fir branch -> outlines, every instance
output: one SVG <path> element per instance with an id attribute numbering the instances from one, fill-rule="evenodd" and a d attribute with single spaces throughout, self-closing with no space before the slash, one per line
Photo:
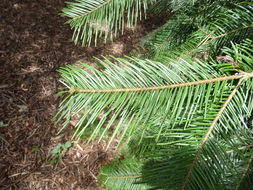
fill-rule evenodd
<path id="1" fill-rule="evenodd" d="M 77 20 L 86 16 L 92 13 L 105 6 L 111 2 L 115 0 L 108 0 L 106 1 L 102 4 L 92 10 L 89 11 L 84 14 L 77 16 L 72 18 L 72 20 Z"/>
<path id="2" fill-rule="evenodd" d="M 253 154 L 252 154 L 249 160 L 247 165 L 244 170 L 240 179 L 237 185 L 236 190 L 239 190 L 240 188 L 240 186 L 243 180 L 246 176 L 250 169 L 253 159 Z"/>
<path id="3" fill-rule="evenodd" d="M 192 163 L 190 166 L 186 176 L 183 182 L 181 190 L 182 188 L 182 190 L 186 189 L 186 187 L 190 179 L 192 172 L 194 168 L 197 164 L 197 161 L 200 156 L 202 153 L 203 149 L 216 125 L 223 113 L 235 95 L 239 89 L 244 79 L 243 77 L 238 83 L 230 95 L 225 102 L 221 108 L 218 113 L 208 130 L 206 134 L 203 138 L 201 143 L 196 152 L 196 154 Z M 251 74 L 253 78 L 253 73 Z"/>
<path id="4" fill-rule="evenodd" d="M 232 80 L 244 78 L 253 76 L 253 73 L 244 73 L 242 74 L 238 74 L 229 76 L 225 76 L 217 78 L 210 79 L 197 81 L 171 85 L 165 86 L 148 87 L 142 88 L 137 88 L 119 89 L 105 89 L 99 90 L 81 89 L 76 89 L 74 88 L 70 89 L 70 93 L 114 93 L 131 92 L 135 92 L 152 91 L 168 89 L 173 88 L 178 88 L 182 87 L 193 86 L 198 85 L 211 83 L 224 81 L 227 80 Z"/>

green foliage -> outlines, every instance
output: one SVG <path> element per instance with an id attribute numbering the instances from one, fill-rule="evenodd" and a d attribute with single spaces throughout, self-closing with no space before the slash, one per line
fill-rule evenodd
<path id="1" fill-rule="evenodd" d="M 205 0 L 188 1 L 184 0 L 161 1 L 142 1 L 148 4 L 154 3 L 151 7 L 150 11 L 158 10 L 157 15 L 170 12 L 174 14 L 164 26 L 154 32 L 146 45 L 149 52 L 147 59 L 132 57 L 118 58 L 112 57 L 97 59 L 101 70 L 83 63 L 80 67 L 68 65 L 60 69 L 61 81 L 67 89 L 60 93 L 65 94 L 65 98 L 61 103 L 56 118 L 58 123 L 61 122 L 64 128 L 77 114 L 80 119 L 75 128 L 74 138 L 80 139 L 90 133 L 89 140 L 107 138 L 109 134 L 108 146 L 117 138 L 118 142 L 123 148 L 123 157 L 102 168 L 99 180 L 108 189 L 130 189 L 215 190 L 248 189 L 252 187 L 253 139 L 253 32 L 253 5 L 251 1 Z M 83 1 L 83 8 L 90 5 L 95 11 L 120 1 L 103 1 L 105 6 L 98 6 L 102 1 Z M 105 17 L 111 18 L 111 14 L 115 14 L 116 3 L 108 12 L 100 12 L 101 22 Z M 89 44 L 94 32 L 86 34 L 84 29 L 85 35 L 89 35 Z M 90 16 L 91 20 L 84 20 L 90 23 L 96 18 Z M 123 22 L 122 15 L 116 16 Z M 83 23 L 79 23 L 78 28 L 83 27 Z M 78 10 L 73 4 L 73 11 Z M 100 8 L 95 9 L 94 3 Z M 80 8 L 80 14 L 85 11 Z M 140 1 L 131 1 L 133 4 Z M 126 8 L 126 3 L 121 7 Z"/>
<path id="2" fill-rule="evenodd" d="M 76 43 L 81 40 L 83 46 L 90 46 L 93 41 L 97 45 L 97 38 L 103 36 L 105 43 L 108 38 L 112 40 L 115 35 L 119 32 L 123 33 L 125 28 L 125 22 L 129 28 L 136 27 L 137 21 L 144 17 L 149 4 L 155 2 L 155 0 L 97 0 L 76 0 L 73 2 L 67 2 L 67 8 L 64 8 L 61 15 L 69 18 L 68 23 L 74 31 L 72 40 Z"/>
<path id="3" fill-rule="evenodd" d="M 249 3 L 233 1 L 233 3 L 225 0 L 222 4 L 218 1 L 216 1 L 205 5 L 196 3 L 192 9 L 186 8 L 189 10 L 179 14 L 168 20 L 168 22 L 157 31 L 146 45 L 147 48 L 159 59 L 161 59 L 161 54 L 169 55 L 174 54 L 176 58 L 182 54 L 194 55 L 198 53 L 204 52 L 215 55 L 219 54 L 222 47 L 226 46 L 230 46 L 230 42 L 233 41 L 234 43 L 239 42 L 239 43 L 248 38 L 253 38 L 253 23 L 252 19 L 253 15 L 253 4 Z"/>
<path id="4" fill-rule="evenodd" d="M 142 182 L 154 187 L 163 189 L 169 186 L 175 188 L 204 189 L 209 184 L 208 189 L 220 189 L 226 184 L 233 186 L 237 182 L 249 160 L 248 147 L 252 146 L 252 128 L 246 125 L 251 120 L 253 100 L 253 79 L 253 43 L 249 39 L 244 44 L 234 45 L 234 50 L 226 49 L 227 55 L 234 58 L 240 68 L 235 68 L 230 64 L 218 62 L 206 63 L 197 59 L 193 60 L 187 57 L 178 61 L 164 64 L 148 60 L 142 60 L 135 58 L 122 59 L 118 58 L 113 58 L 116 64 L 107 59 L 99 60 L 104 69 L 99 70 L 84 64 L 80 67 L 68 66 L 61 69 L 63 83 L 68 84 L 70 93 L 61 105 L 60 111 L 58 115 L 60 119 L 65 118 L 66 125 L 71 117 L 68 113 L 79 113 L 79 110 L 84 110 L 77 128 L 76 136 L 80 136 L 103 112 L 101 120 L 94 130 L 91 139 L 106 124 L 104 131 L 109 130 L 112 125 L 114 129 L 109 144 L 116 137 L 120 137 L 120 143 L 125 138 L 124 143 L 139 133 L 139 144 L 143 143 L 142 150 L 148 144 L 144 139 L 151 139 L 156 146 L 170 146 L 172 151 L 163 151 L 155 160 L 160 163 L 159 159 L 167 157 L 175 161 L 171 166 L 165 161 L 167 167 L 163 166 L 164 172 L 158 167 L 158 173 L 152 172 L 157 165 L 153 163 L 151 169 L 152 176 L 149 172 L 149 168 L 144 167 L 142 174 Z M 247 151 L 242 151 L 233 157 L 224 155 L 229 151 L 235 151 L 245 146 Z M 173 182 L 162 175 L 173 173 Z M 167 181 L 162 183 L 158 182 L 156 178 L 161 178 Z M 200 180 L 199 176 L 205 173 L 207 177 Z M 88 118 L 86 125 L 81 122 Z M 210 168 L 217 168 L 217 170 L 210 170 Z M 150 154 L 149 159 L 154 155 Z M 220 181 L 216 182 L 218 177 Z"/>
<path id="5" fill-rule="evenodd" d="M 116 136 L 120 136 L 120 142 L 124 136 L 131 137 L 135 130 L 141 126 L 145 126 L 151 116 L 159 112 L 164 111 L 163 115 L 173 114 L 174 120 L 170 122 L 173 127 L 183 117 L 187 116 L 189 121 L 195 114 L 204 108 L 204 114 L 207 111 L 209 102 L 212 101 L 213 94 L 216 94 L 217 100 L 217 104 L 220 105 L 219 99 L 223 96 L 227 96 L 227 90 L 228 86 L 222 81 L 214 83 L 189 86 L 185 88 L 171 88 L 170 85 L 190 82 L 194 82 L 200 80 L 207 80 L 227 74 L 219 70 L 212 69 L 218 66 L 214 62 L 212 66 L 200 61 L 193 62 L 190 58 L 183 59 L 177 63 L 177 67 L 173 67 L 174 63 L 167 63 L 167 65 L 149 60 L 142 60 L 135 58 L 129 58 L 132 62 L 125 59 L 117 58 L 113 58 L 116 64 L 114 64 L 108 59 L 98 60 L 105 69 L 101 71 L 83 63 L 82 68 L 70 65 L 59 70 L 61 74 L 63 83 L 70 87 L 70 93 L 60 105 L 59 113 L 57 116 L 60 120 L 65 118 L 64 128 L 76 114 L 79 114 L 80 120 L 76 126 L 76 132 L 74 136 L 80 137 L 86 129 L 96 121 L 99 116 L 103 115 L 90 138 L 93 140 L 106 122 L 104 131 L 100 138 L 111 128 L 114 128 L 109 145 Z M 215 92 L 207 91 L 205 98 L 201 99 L 197 97 L 207 88 L 214 88 Z M 235 70 L 230 64 L 218 65 L 224 70 Z M 82 89 L 86 89 L 89 91 L 79 92 Z M 196 94 L 193 96 L 186 96 L 189 94 Z M 201 107 L 196 106 L 192 107 L 192 103 Z M 89 72 L 83 68 L 91 69 Z M 84 125 L 82 121 L 87 121 Z M 187 121 L 185 125 L 190 124 Z M 120 116 L 120 119 L 115 123 Z"/>
<path id="6" fill-rule="evenodd" d="M 40 147 L 36 145 L 34 145 L 33 147 L 32 145 L 31 152 L 38 152 L 40 149 Z"/>
<path id="7" fill-rule="evenodd" d="M 147 185 L 138 183 L 140 176 L 141 178 L 141 173 L 142 165 L 139 160 L 135 159 L 136 158 L 127 157 L 122 160 L 118 159 L 117 159 L 108 165 L 102 168 L 100 172 L 99 181 L 106 186 L 107 189 L 118 190 L 118 189 L 123 190 L 135 189 L 138 190 L 144 190 L 148 188 L 148 186 Z"/>
<path id="8" fill-rule="evenodd" d="M 59 143 L 56 147 L 55 146 L 51 152 L 52 156 L 52 159 L 50 161 L 51 164 L 55 164 L 64 157 L 65 154 L 72 145 L 73 144 L 69 141 L 67 141 L 67 142 L 63 144 L 61 143 Z"/>
<path id="9" fill-rule="evenodd" d="M 247 125 L 252 115 L 252 107 L 253 103 L 252 98 L 253 92 L 252 79 L 242 86 L 242 90 L 235 96 L 226 109 L 212 133 L 209 137 L 205 145 L 201 145 L 201 143 L 194 140 L 193 134 L 194 134 L 201 129 L 201 127 L 195 128 L 190 133 L 186 130 L 180 131 L 173 131 L 165 136 L 177 136 L 174 141 L 171 137 L 168 141 L 170 146 L 166 146 L 168 143 L 160 143 L 162 146 L 171 147 L 173 151 L 161 152 L 164 156 L 160 156 L 162 159 L 157 160 L 146 163 L 142 172 L 142 181 L 158 189 L 166 189 L 166 187 L 173 187 L 173 189 L 182 189 L 182 180 L 185 184 L 186 175 L 189 171 L 189 165 L 196 164 L 190 175 L 189 184 L 187 184 L 187 189 L 206 189 L 210 190 L 225 189 L 234 189 L 237 185 L 239 180 L 242 175 L 244 168 L 247 168 L 252 153 L 251 149 L 253 144 L 252 136 L 253 132 L 251 127 Z M 196 153 L 196 146 L 198 151 L 200 146 L 201 149 L 201 154 Z M 181 138 L 180 144 L 178 144 L 177 138 Z M 237 106 L 241 104 L 243 108 Z M 189 137 L 191 137 L 191 141 L 188 141 Z M 156 180 L 160 178 L 164 180 Z"/>

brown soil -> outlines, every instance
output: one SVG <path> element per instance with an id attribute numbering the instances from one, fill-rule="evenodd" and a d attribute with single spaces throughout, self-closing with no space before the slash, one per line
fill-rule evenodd
<path id="1" fill-rule="evenodd" d="M 96 177 L 101 166 L 107 163 L 112 159 L 113 149 L 104 153 L 105 142 L 98 144 L 94 143 L 90 145 L 80 144 L 71 148 L 63 160 L 54 165 L 49 164 L 51 149 L 59 143 L 67 141 L 71 135 L 71 129 L 66 130 L 63 134 L 57 137 L 56 132 L 59 128 L 54 126 L 52 119 L 56 112 L 59 99 L 55 95 L 59 86 L 58 80 L 60 75 L 55 71 L 60 67 L 69 64 L 74 64 L 80 60 L 90 62 L 93 56 L 97 56 L 109 54 L 117 56 L 121 56 L 128 53 L 132 49 L 138 46 L 139 38 L 155 27 L 152 23 L 160 23 L 155 21 L 147 21 L 138 26 L 135 33 L 129 32 L 119 38 L 113 43 L 108 44 L 98 48 L 93 47 L 85 48 L 80 47 L 73 44 L 70 39 L 72 34 L 68 26 L 64 24 L 66 18 L 61 18 L 58 14 L 64 6 L 64 0 L 1 0 L 0 7 L 0 172 L 0 189 L 87 189 L 99 189 L 96 184 Z"/>

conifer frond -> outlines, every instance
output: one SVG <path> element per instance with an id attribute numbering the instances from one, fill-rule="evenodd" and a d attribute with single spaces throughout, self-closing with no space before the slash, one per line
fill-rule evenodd
<path id="1" fill-rule="evenodd" d="M 252 175 L 250 167 L 252 163 L 252 148 L 253 144 L 252 137 L 253 132 L 252 128 L 253 100 L 253 79 L 245 77 L 244 81 L 239 81 L 237 85 L 227 98 L 223 105 L 218 108 L 219 111 L 210 123 L 204 119 L 200 125 L 194 125 L 194 120 L 188 128 L 179 125 L 163 134 L 159 144 L 167 147 L 167 151 L 162 150 L 160 157 L 169 159 L 155 161 L 150 168 L 150 163 L 147 163 L 143 171 L 142 182 L 148 184 L 156 189 L 167 189 L 167 187 L 174 187 L 171 189 L 193 189 L 191 190 L 202 189 L 214 190 L 221 189 L 238 189 L 243 180 L 243 187 L 251 187 L 253 184 L 249 177 Z M 237 56 L 238 64 L 252 72 L 253 70 L 253 46 L 252 41 L 248 41 L 239 45 L 234 45 L 234 56 Z M 164 180 L 157 183 L 157 178 Z M 229 50 L 230 54 L 233 51 Z"/>
<path id="2" fill-rule="evenodd" d="M 224 46 L 229 46 L 231 41 L 240 43 L 242 41 L 248 38 L 253 38 L 253 24 L 252 20 L 253 14 L 253 7 L 252 3 L 234 3 L 232 9 L 227 7 L 217 6 L 210 7 L 211 10 L 206 9 L 206 14 L 203 16 L 202 12 L 197 15 L 180 14 L 172 19 L 157 32 L 147 45 L 148 48 L 155 52 L 157 58 L 161 58 L 161 54 L 170 55 L 177 53 L 174 57 L 178 57 L 178 53 L 190 55 L 195 55 L 200 52 L 206 52 L 213 55 L 220 53 L 220 49 Z M 180 18 L 181 22 L 176 21 Z M 167 49 L 168 51 L 164 53 Z"/>
<path id="3" fill-rule="evenodd" d="M 125 22 L 128 27 L 134 27 L 137 23 L 137 21 L 144 17 L 149 4 L 155 2 L 155 0 L 97 0 L 75 0 L 74 2 L 68 1 L 67 4 L 67 8 L 62 9 L 62 16 L 65 16 L 69 18 L 68 23 L 74 31 L 72 40 L 76 43 L 81 40 L 83 46 L 91 45 L 91 43 L 97 44 L 97 39 L 103 37 L 105 42 L 109 38 L 112 40 L 114 36 L 116 36 L 118 32 L 124 33 Z"/>
<path id="4" fill-rule="evenodd" d="M 167 125 L 170 126 L 165 128 L 161 127 L 156 135 L 157 140 L 169 130 L 171 130 L 178 125 L 183 125 L 185 130 L 189 126 L 195 127 L 201 125 L 205 125 L 195 134 L 202 137 L 208 126 L 217 115 L 219 110 L 225 102 L 234 88 L 235 81 L 251 78 L 253 74 L 244 72 L 238 71 L 230 64 L 220 64 L 214 63 L 209 65 L 203 62 L 196 60 L 194 61 L 187 57 L 177 62 L 172 62 L 165 65 L 161 63 L 148 60 L 143 60 L 135 58 L 122 59 L 120 58 L 114 58 L 114 63 L 108 59 L 98 60 L 105 69 L 102 71 L 90 66 L 83 64 L 82 67 L 71 66 L 67 66 L 61 69 L 62 79 L 63 83 L 69 88 L 68 95 L 65 100 L 61 103 L 59 113 L 57 114 L 58 120 L 64 120 L 64 127 L 70 122 L 72 117 L 78 116 L 80 119 L 76 126 L 76 130 L 74 136 L 79 139 L 87 128 L 99 119 L 99 122 L 91 136 L 90 140 L 94 139 L 103 128 L 103 132 L 100 139 L 109 131 L 113 130 L 109 144 L 117 137 L 122 141 L 125 136 L 129 140 L 138 128 L 147 125 L 153 115 L 163 112 L 162 116 L 164 119 L 169 116 L 172 118 Z M 230 75 L 229 73 L 241 72 Z"/>
<path id="5" fill-rule="evenodd" d="M 120 189 L 121 190 L 128 190 L 132 189 L 137 190 L 145 190 L 149 188 L 147 185 L 138 183 L 139 179 L 141 175 L 142 164 L 139 159 L 134 158 L 126 157 L 128 158 L 124 158 L 124 160 L 118 160 L 118 159 L 114 161 L 108 165 L 102 168 L 100 172 L 99 179 L 99 181 L 103 182 L 107 189 L 116 190 Z"/>
<path id="6" fill-rule="evenodd" d="M 249 187 L 252 187 L 252 182 L 249 177 L 251 171 L 249 167 L 251 164 L 252 148 L 253 144 L 252 137 L 253 132 L 249 122 L 252 122 L 252 107 L 253 101 L 252 97 L 253 93 L 252 83 L 252 79 L 243 84 L 240 89 L 228 105 L 226 110 L 220 117 L 219 121 L 207 139 L 207 135 L 203 135 L 201 139 L 202 143 L 194 143 L 199 140 L 198 137 L 193 135 L 201 128 L 201 126 L 192 129 L 191 134 L 186 130 L 179 132 L 171 131 L 178 138 L 180 135 L 183 143 L 179 145 L 172 144 L 166 145 L 167 151 L 162 151 L 159 159 L 146 163 L 142 172 L 142 182 L 150 185 L 155 189 L 167 189 L 167 187 L 172 187 L 172 189 L 204 189 L 212 190 L 223 189 L 236 189 L 243 179 L 245 179 L 244 183 Z M 186 139 L 191 136 L 192 142 Z M 203 142 L 207 143 L 203 147 Z M 208 128 L 205 133 L 208 134 Z"/>
<path id="7" fill-rule="evenodd" d="M 240 179 L 237 185 L 236 190 L 240 190 L 239 189 L 243 190 L 253 186 L 252 180 L 253 176 L 253 169 L 252 165 L 253 159 L 253 154 L 252 154 L 249 160 L 247 165 L 245 167 L 242 174 Z"/>
<path id="8" fill-rule="evenodd" d="M 233 45 L 233 49 L 226 49 L 227 55 L 236 61 L 237 67 L 227 63 L 215 62 L 206 63 L 199 60 L 186 57 L 177 61 L 164 64 L 149 60 L 143 60 L 136 58 L 114 58 L 99 60 L 104 69 L 100 70 L 84 64 L 80 67 L 74 66 L 67 66 L 61 69 L 63 83 L 70 89 L 66 91 L 68 95 L 61 105 L 58 115 L 59 120 L 65 120 L 65 126 L 69 123 L 72 116 L 79 115 L 80 119 L 76 127 L 75 136 L 80 137 L 87 128 L 93 127 L 92 140 L 98 135 L 98 131 L 104 130 L 104 134 L 100 135 L 100 140 L 107 131 L 111 132 L 110 144 L 116 136 L 120 142 L 127 142 L 139 132 L 139 143 L 144 143 L 146 138 L 156 145 L 162 147 L 159 155 L 155 155 L 143 153 L 142 158 L 152 160 L 144 164 L 141 175 L 131 175 L 137 178 L 128 177 L 120 174 L 137 167 L 129 162 L 129 166 L 125 167 L 120 173 L 113 169 L 104 175 L 108 184 L 117 183 L 133 189 L 143 188 L 142 184 L 147 185 L 155 189 L 187 189 L 191 190 L 206 189 L 210 190 L 240 188 L 250 184 L 252 151 L 252 129 L 253 99 L 253 41 L 247 40 L 244 44 Z M 98 119 L 98 126 L 90 125 Z M 120 164 L 116 167 L 124 168 L 124 164 Z M 115 171 L 115 178 L 110 176 Z M 108 186 L 110 190 L 115 188 L 112 186 Z"/>
<path id="9" fill-rule="evenodd" d="M 134 26 L 146 11 L 149 4 L 155 3 L 151 10 L 158 10 L 158 14 L 171 10 L 175 15 L 162 28 L 157 30 L 147 47 L 156 56 L 151 60 L 132 57 L 120 58 L 113 57 L 97 59 L 102 68 L 98 69 L 86 64 L 75 66 L 68 65 L 60 69 L 61 81 L 66 87 L 61 93 L 66 95 L 61 104 L 55 120 L 62 123 L 64 129 L 75 117 L 79 119 L 75 127 L 73 138 L 79 139 L 83 138 L 86 131 L 91 131 L 89 141 L 96 139 L 100 140 L 109 136 L 108 147 L 116 138 L 119 145 L 124 143 L 127 153 L 124 160 L 117 160 L 102 169 L 100 180 L 109 189 L 145 189 L 198 190 L 217 190 L 246 189 L 253 186 L 252 175 L 253 149 L 253 41 L 244 39 L 253 39 L 253 1 L 234 0 L 196 0 L 192 1 L 182 0 L 165 1 L 161 0 L 94 0 L 77 0 L 72 3 L 68 2 L 68 8 L 63 11 L 63 15 L 70 18 L 69 23 L 74 30 L 73 38 L 76 43 L 81 39 L 83 45 L 90 45 L 93 40 L 96 44 L 98 37 L 112 38 L 119 32 L 123 32 L 125 20 L 130 26 Z"/>

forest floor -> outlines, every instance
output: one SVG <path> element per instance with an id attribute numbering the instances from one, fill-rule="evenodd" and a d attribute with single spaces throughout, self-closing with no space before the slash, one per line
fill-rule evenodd
<path id="1" fill-rule="evenodd" d="M 69 27 L 65 24 L 66 18 L 59 17 L 59 13 L 64 6 L 64 0 L 1 0 L 0 7 L 0 189 L 17 189 L 21 190 L 28 189 L 35 190 L 39 189 L 44 190 L 63 189 L 101 189 L 96 184 L 96 179 L 101 166 L 111 161 L 114 152 L 113 148 L 105 152 L 106 141 L 99 144 L 94 142 L 89 145 L 82 143 L 71 148 L 67 153 L 63 160 L 54 165 L 49 163 L 52 158 L 51 151 L 57 144 L 66 142 L 71 137 L 72 131 L 70 126 L 57 137 L 56 133 L 60 126 L 55 126 L 52 119 L 57 111 L 57 106 L 61 97 L 55 96 L 60 85 L 58 81 L 60 77 L 56 69 L 67 64 L 75 64 L 80 61 L 89 63 L 93 61 L 93 56 L 109 55 L 122 56 L 129 53 L 133 49 L 138 47 L 139 39 L 160 24 L 160 20 L 148 19 L 137 26 L 135 33 L 128 31 L 124 35 L 119 37 L 115 42 L 97 47 L 84 48 L 74 45 L 71 40 L 72 33 Z"/>

